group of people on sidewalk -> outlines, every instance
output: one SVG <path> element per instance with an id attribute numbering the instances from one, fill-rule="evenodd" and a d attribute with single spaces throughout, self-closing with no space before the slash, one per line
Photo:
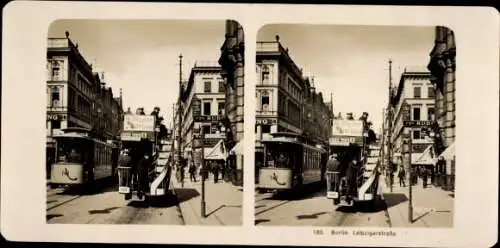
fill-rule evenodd
<path id="1" fill-rule="evenodd" d="M 197 173 L 201 177 L 207 181 L 210 172 L 213 175 L 214 183 L 218 183 L 219 180 L 222 180 L 229 176 L 227 164 L 223 161 L 219 160 L 209 161 L 205 161 L 205 171 L 200 165 L 196 166 L 196 164 L 191 160 L 185 159 L 187 158 L 182 158 L 180 164 L 178 171 L 178 179 L 183 187 L 185 178 L 185 173 L 186 167 L 188 171 L 189 177 L 191 182 L 197 182 Z"/>
<path id="2" fill-rule="evenodd" d="M 430 184 L 436 184 L 437 178 L 442 178 L 444 181 L 444 185 L 447 185 L 446 169 L 443 165 L 444 160 L 441 156 L 435 166 L 433 165 L 426 165 L 412 166 L 411 170 L 411 176 L 409 180 L 412 186 L 417 184 L 419 179 L 421 179 L 423 188 L 427 188 L 430 179 Z M 399 165 L 398 174 L 399 183 L 400 187 L 406 187 L 406 170 L 403 165 Z M 391 173 L 391 179 L 390 183 L 393 183 L 392 177 L 393 177 Z"/>

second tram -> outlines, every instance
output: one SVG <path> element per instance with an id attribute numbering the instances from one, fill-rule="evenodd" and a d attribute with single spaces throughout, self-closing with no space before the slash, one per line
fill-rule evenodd
<path id="1" fill-rule="evenodd" d="M 321 147 L 307 142 L 302 136 L 290 133 L 273 133 L 271 139 L 263 140 L 264 148 L 264 161 L 263 165 L 259 170 L 259 183 L 257 188 L 262 191 L 281 191 L 295 189 L 307 184 L 323 181 L 325 171 L 327 151 Z"/>
<path id="2" fill-rule="evenodd" d="M 114 144 L 101 141 L 92 137 L 88 130 L 78 129 L 66 129 L 63 133 L 52 135 L 56 142 L 56 160 L 51 166 L 50 184 L 52 188 L 65 185 L 80 185 L 90 183 L 96 180 L 113 176 L 115 174 L 114 165 L 116 153 L 113 150 L 117 148 Z"/>

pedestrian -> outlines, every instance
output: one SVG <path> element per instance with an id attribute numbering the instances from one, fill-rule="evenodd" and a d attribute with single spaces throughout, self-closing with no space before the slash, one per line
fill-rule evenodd
<path id="1" fill-rule="evenodd" d="M 214 164 L 212 164 L 212 168 L 214 177 L 214 183 L 218 183 L 219 173 L 219 169 L 218 165 Z"/>
<path id="2" fill-rule="evenodd" d="M 405 170 L 402 165 L 399 170 L 398 175 L 400 187 L 406 187 L 405 182 Z"/>
<path id="3" fill-rule="evenodd" d="M 179 170 L 180 182 L 183 189 L 184 187 L 185 174 L 186 162 L 186 158 L 182 158 L 181 156 L 180 171 Z"/>
<path id="4" fill-rule="evenodd" d="M 151 159 L 150 155 L 146 152 L 144 152 L 144 153 L 138 164 L 138 177 L 139 181 L 138 196 L 141 200 L 143 198 L 143 194 L 148 191 L 148 186 L 149 182 L 148 177 L 150 167 L 152 163 L 151 164 Z"/>
<path id="5" fill-rule="evenodd" d="M 422 174 L 423 186 L 424 190 L 427 186 L 428 174 L 427 169 L 424 168 L 421 172 Z"/>
<path id="6" fill-rule="evenodd" d="M 196 168 L 193 162 L 191 161 L 189 161 L 189 170 L 190 178 L 191 182 L 195 182 L 197 181 L 196 178 Z"/>
<path id="7" fill-rule="evenodd" d="M 354 157 L 350 163 L 349 163 L 346 174 L 348 183 L 347 192 L 348 195 L 347 200 L 350 203 L 352 199 L 351 196 L 355 194 L 357 187 L 357 179 L 359 167 L 357 160 Z"/>
<path id="8" fill-rule="evenodd" d="M 326 174 L 327 180 L 326 180 L 330 185 L 332 190 L 337 191 L 338 191 L 338 188 L 340 180 L 339 174 L 341 169 L 341 165 L 337 158 L 337 154 L 333 153 L 329 158 L 326 165 L 327 171 L 327 172 L 332 173 L 333 173 L 333 178 L 332 176 L 330 183 L 328 180 L 328 173 Z"/>

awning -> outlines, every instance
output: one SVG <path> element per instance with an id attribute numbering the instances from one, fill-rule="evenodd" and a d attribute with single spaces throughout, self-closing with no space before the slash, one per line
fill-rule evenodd
<path id="1" fill-rule="evenodd" d="M 455 156 L 455 143 L 453 143 L 444 150 L 440 155 L 441 156 L 446 160 L 454 160 Z"/>
<path id="2" fill-rule="evenodd" d="M 416 162 L 412 162 L 413 164 L 422 165 L 435 164 L 435 163 L 437 159 L 434 154 L 433 151 L 432 145 L 429 145 L 420 156 L 419 155 L 415 161 Z"/>
<path id="3" fill-rule="evenodd" d="M 227 154 L 225 146 L 223 140 L 220 140 L 215 146 L 209 149 L 205 149 L 204 152 L 204 158 L 210 160 L 224 160 L 227 158 Z"/>
<path id="4" fill-rule="evenodd" d="M 237 143 L 229 152 L 230 155 L 242 155 L 244 154 L 243 145 L 241 141 L 238 141 Z"/>

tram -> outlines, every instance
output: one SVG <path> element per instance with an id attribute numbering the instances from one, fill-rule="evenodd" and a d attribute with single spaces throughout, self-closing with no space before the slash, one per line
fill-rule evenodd
<path id="1" fill-rule="evenodd" d="M 279 132 L 281 133 L 273 133 L 271 139 L 263 140 L 264 148 L 264 161 L 263 165 L 259 170 L 259 182 L 257 189 L 261 191 L 285 191 L 299 188 L 307 184 L 323 181 L 326 165 L 326 161 L 327 151 L 318 145 L 307 142 L 304 137 L 293 133 Z"/>
<path id="2" fill-rule="evenodd" d="M 114 165 L 115 158 L 112 156 L 117 156 L 116 151 L 117 148 L 115 144 L 101 141 L 91 136 L 89 130 L 78 128 L 69 128 L 58 134 L 52 135 L 56 143 L 55 161 L 51 166 L 50 184 L 51 188 L 67 185 L 79 185 L 88 184 L 100 179 L 111 177 L 115 174 Z"/>

